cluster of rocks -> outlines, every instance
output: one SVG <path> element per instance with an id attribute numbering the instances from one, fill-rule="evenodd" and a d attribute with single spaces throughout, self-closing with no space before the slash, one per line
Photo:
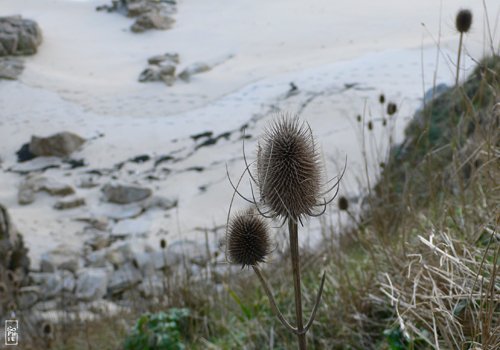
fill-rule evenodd
<path id="1" fill-rule="evenodd" d="M 7 79 L 11 80 L 16 79 L 22 72 L 24 68 L 23 61 L 16 56 L 28 55 L 32 55 L 36 53 L 38 48 L 42 41 L 42 33 L 40 28 L 34 20 L 24 19 L 20 16 L 10 16 L 8 17 L 0 17 L 0 79 Z"/>
<path id="2" fill-rule="evenodd" d="M 153 56 L 148 59 L 148 67 L 141 72 L 139 78 L 139 82 L 146 82 L 163 81 L 166 85 L 171 86 L 173 85 L 177 78 L 188 83 L 193 75 L 210 71 L 213 67 L 213 65 L 201 62 L 197 62 L 190 65 L 183 69 L 180 73 L 176 75 L 177 66 L 180 62 L 179 55 L 176 53 L 165 53 L 167 54 Z"/>
<path id="3" fill-rule="evenodd" d="M 131 29 L 134 32 L 143 32 L 152 29 L 166 30 L 171 28 L 176 21 L 171 17 L 176 11 L 176 0 L 112 0 L 112 4 L 97 7 L 97 11 L 105 10 L 109 12 L 118 12 L 135 19 L 134 23 L 132 24 Z"/>
<path id="4" fill-rule="evenodd" d="M 8 213 L 6 208 L 0 204 L 0 315 L 8 315 L 9 311 L 13 311 L 16 307 L 15 303 L 16 297 L 28 283 L 28 274 L 30 266 L 30 261 L 27 254 L 28 251 L 24 244 L 22 236 L 15 228 Z"/>

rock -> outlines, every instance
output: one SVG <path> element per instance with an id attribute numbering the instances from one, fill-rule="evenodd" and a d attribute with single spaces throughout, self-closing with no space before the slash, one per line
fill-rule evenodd
<path id="1" fill-rule="evenodd" d="M 61 162 L 59 158 L 55 157 L 38 157 L 28 161 L 18 164 L 16 164 L 9 169 L 10 171 L 21 174 L 28 174 L 31 172 L 42 171 L 42 172 L 48 169 L 53 168 L 58 168 L 61 166 Z"/>
<path id="2" fill-rule="evenodd" d="M 28 257 L 28 250 L 24 244 L 22 235 L 17 231 L 11 220 L 11 218 L 6 208 L 0 203 L 0 270 L 14 272 L 18 275 L 20 284 L 22 286 L 27 277 L 30 266 L 30 261 Z"/>
<path id="3" fill-rule="evenodd" d="M 85 199 L 80 197 L 73 197 L 75 198 L 71 198 L 57 201 L 54 205 L 54 209 L 61 210 L 65 210 L 72 209 L 83 206 L 86 204 Z"/>
<path id="4" fill-rule="evenodd" d="M 89 175 L 82 175 L 79 180 L 77 186 L 80 188 L 86 189 L 93 188 L 99 186 L 99 182 L 97 181 L 95 176 Z"/>
<path id="5" fill-rule="evenodd" d="M 30 276 L 35 283 L 40 286 L 41 294 L 41 298 L 45 300 L 49 299 L 58 295 L 61 293 L 63 286 L 63 282 L 62 275 L 55 273 L 43 272 L 41 273 L 31 273 Z"/>
<path id="6" fill-rule="evenodd" d="M 84 300 L 88 301 L 100 299 L 106 295 L 107 288 L 108 282 L 108 274 L 105 268 L 86 268 L 79 271 L 77 276 L 76 287 L 76 297 L 80 300 Z"/>
<path id="7" fill-rule="evenodd" d="M 134 258 L 138 268 L 142 271 L 143 275 L 148 276 L 154 274 L 154 271 L 157 270 L 163 269 L 170 266 L 171 267 L 175 265 L 181 261 L 180 256 L 175 256 L 164 251 L 156 251 L 154 252 L 146 252 L 136 253 Z"/>
<path id="8" fill-rule="evenodd" d="M 77 271 L 80 266 L 80 254 L 63 245 L 61 245 L 53 250 L 49 252 L 42 254 L 40 262 L 40 268 L 42 272 L 54 272 L 57 270 L 68 270 L 74 273 Z"/>
<path id="9" fill-rule="evenodd" d="M 108 291 L 110 294 L 114 294 L 122 292 L 136 285 L 142 281 L 142 276 L 139 270 L 135 268 L 132 264 L 128 263 L 128 264 L 122 266 L 116 271 L 112 274 L 108 287 Z"/>
<path id="10" fill-rule="evenodd" d="M 165 30 L 170 29 L 175 22 L 174 19 L 163 14 L 156 12 L 148 12 L 139 16 L 131 27 L 131 31 L 138 33 L 143 32 L 150 29 L 156 29 Z"/>
<path id="11" fill-rule="evenodd" d="M 112 241 L 110 234 L 107 232 L 94 230 L 94 235 L 92 238 L 88 239 L 84 242 L 85 245 L 90 247 L 94 251 L 103 249 L 108 247 L 111 245 Z"/>
<path id="12" fill-rule="evenodd" d="M 181 63 L 180 62 L 179 54 L 175 53 L 165 53 L 167 54 L 153 56 L 148 59 L 148 63 L 152 65 L 159 65 L 163 63 L 177 64 Z"/>
<path id="13" fill-rule="evenodd" d="M 16 58 L 6 57 L 8 58 L 0 58 L 0 79 L 14 80 L 17 79 L 24 69 L 24 62 Z"/>
<path id="14" fill-rule="evenodd" d="M 175 65 L 169 64 L 168 65 L 156 66 L 151 66 L 147 68 L 140 74 L 139 79 L 140 82 L 147 82 L 162 81 L 169 86 L 173 85 L 175 81 L 175 73 L 176 69 Z"/>
<path id="15" fill-rule="evenodd" d="M 151 196 L 153 192 L 148 188 L 132 185 L 106 184 L 102 189 L 104 196 L 105 200 L 112 203 L 121 204 L 127 204 L 143 200 Z"/>
<path id="16" fill-rule="evenodd" d="M 44 156 L 67 157 L 85 143 L 85 139 L 71 132 L 61 132 L 47 137 L 42 137 L 32 136 L 30 144 L 30 151 L 37 156 Z"/>
<path id="17" fill-rule="evenodd" d="M 192 76 L 196 74 L 199 74 L 205 72 L 210 71 L 212 67 L 211 66 L 207 64 L 202 62 L 198 62 L 191 65 L 185 68 L 178 76 L 181 80 L 188 82 L 189 82 Z"/>
<path id="18" fill-rule="evenodd" d="M 38 47 L 42 41 L 42 33 L 40 28 L 34 20 L 24 19 L 20 16 L 10 16 L 8 17 L 0 17 L 0 56 L 19 55 L 31 55 L 36 53 Z"/>
<path id="19" fill-rule="evenodd" d="M 145 201 L 143 207 L 146 209 L 155 207 L 167 210 L 177 207 L 178 203 L 178 201 L 174 199 L 171 199 L 160 196 L 154 196 Z"/>
<path id="20" fill-rule="evenodd" d="M 26 143 L 22 145 L 22 146 L 16 153 L 18 162 L 23 162 L 36 158 L 36 154 L 35 156 L 29 149 L 29 143 Z"/>
<path id="21" fill-rule="evenodd" d="M 75 193 L 74 189 L 70 186 L 66 184 L 57 181 L 40 175 L 29 175 L 25 180 L 20 186 L 18 192 L 18 200 L 19 204 L 24 205 L 29 204 L 33 202 L 35 198 L 35 193 L 40 191 L 44 191 L 54 196 L 65 196 L 70 195 Z"/>

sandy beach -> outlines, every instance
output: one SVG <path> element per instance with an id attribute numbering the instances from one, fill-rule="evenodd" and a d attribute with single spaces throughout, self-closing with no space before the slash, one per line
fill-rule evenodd
<path id="1" fill-rule="evenodd" d="M 26 69 L 17 81 L 0 81 L 0 202 L 8 208 L 15 224 L 23 234 L 35 267 L 41 254 L 62 244 L 79 250 L 85 238 L 84 223 L 76 219 L 102 216 L 109 208 L 102 201 L 101 186 L 111 181 L 140 184 L 152 189 L 155 195 L 178 201 L 178 207 L 167 211 L 156 207 L 126 222 L 111 222 L 111 230 L 130 225 L 131 234 L 138 250 L 146 245 L 157 246 L 159 239 L 165 237 L 170 242 L 181 239 L 204 239 L 203 229 L 224 226 L 233 190 L 226 177 L 226 163 L 232 179 L 237 179 L 245 167 L 242 155 L 242 127 L 246 125 L 245 149 L 250 160 L 254 159 L 257 138 L 274 113 L 282 111 L 298 115 L 310 124 L 322 149 L 329 177 L 341 172 L 347 157 L 347 167 L 340 192 L 356 202 L 367 190 L 362 152 L 363 125 L 356 121 L 356 115 L 363 115 L 363 123 L 373 122 L 373 132 L 364 131 L 371 178 L 376 176 L 391 134 L 395 142 L 402 140 L 404 128 L 422 102 L 423 95 L 435 84 L 453 85 L 458 35 L 455 31 L 453 14 L 462 6 L 475 12 L 475 29 L 466 36 L 462 72 L 464 77 L 489 48 L 483 46 L 485 22 L 483 4 L 478 1 L 442 1 L 424 0 L 409 6 L 409 2 L 355 0 L 334 5 L 328 0 L 229 1 L 180 0 L 173 29 L 136 34 L 129 31 L 130 19 L 117 13 L 95 12 L 96 6 L 106 4 L 103 0 L 78 1 L 48 0 L 1 0 L 0 16 L 17 14 L 36 20 L 43 30 L 44 40 L 36 55 L 25 58 Z M 89 171 L 99 170 L 95 188 L 76 188 L 78 195 L 85 198 L 86 206 L 66 211 L 53 210 L 54 198 L 41 192 L 30 206 L 17 204 L 18 188 L 25 176 L 14 171 L 18 165 L 15 152 L 34 135 L 46 136 L 61 131 L 71 131 L 89 139 L 72 158 L 85 160 L 85 167 L 70 170 L 64 166 L 44 171 L 45 176 L 75 186 L 89 176 Z M 141 84 L 137 80 L 149 57 L 167 52 L 178 53 L 180 57 L 179 71 L 195 62 L 218 63 L 208 72 L 197 75 L 188 83 L 180 81 L 171 86 L 160 83 Z M 384 116 L 377 97 L 382 93 L 398 106 L 398 113 L 389 123 L 390 128 L 382 126 Z M 486 2 L 494 31 L 493 42 L 498 43 L 500 31 L 496 25 L 500 6 L 493 0 Z M 215 144 L 204 147 L 191 136 L 207 132 L 220 137 Z M 311 234 L 302 236 L 302 240 L 314 243 L 314 237 L 319 237 L 319 223 L 313 220 L 307 225 Z M 138 164 L 126 161 L 139 155 L 148 155 L 151 160 Z M 166 156 L 175 158 L 155 167 L 154 162 Z M 244 201 L 235 201 L 234 209 L 245 207 Z M 241 191 L 250 193 L 245 182 Z M 298 88 L 291 93 L 291 82 Z M 337 212 L 334 204 L 329 210 Z"/>

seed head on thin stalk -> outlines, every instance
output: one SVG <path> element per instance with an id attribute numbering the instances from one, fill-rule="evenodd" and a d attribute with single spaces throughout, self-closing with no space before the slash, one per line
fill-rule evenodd
<path id="1" fill-rule="evenodd" d="M 249 266 L 255 266 L 265 261 L 266 257 L 270 252 L 270 247 L 269 228 L 267 224 L 258 214 L 254 209 L 249 209 L 233 216 L 228 225 L 227 236 L 227 249 L 229 261 L 236 264 L 242 265 L 242 267 Z"/>
<path id="2" fill-rule="evenodd" d="M 460 9 L 456 16 L 455 25 L 457 30 L 460 34 L 458 53 L 457 59 L 456 78 L 455 86 L 458 86 L 459 80 L 460 65 L 461 55 L 463 43 L 463 35 L 469 31 L 471 27 L 472 21 L 472 11 L 465 9 Z"/>
<path id="3" fill-rule="evenodd" d="M 457 31 L 461 33 L 465 33 L 468 32 L 471 26 L 472 22 L 472 14 L 470 10 L 466 9 L 461 9 L 457 14 L 455 24 Z"/>
<path id="4" fill-rule="evenodd" d="M 330 189 L 325 190 L 326 184 L 321 183 L 324 176 L 320 160 L 320 154 L 308 124 L 302 122 L 296 117 L 291 117 L 287 115 L 280 115 L 265 131 L 261 141 L 258 146 L 255 182 L 259 190 L 260 202 L 267 210 L 267 215 L 272 218 L 279 218 L 296 220 L 306 216 L 319 216 L 317 208 L 327 204 L 327 200 L 323 197 L 336 186 L 338 182 Z"/>

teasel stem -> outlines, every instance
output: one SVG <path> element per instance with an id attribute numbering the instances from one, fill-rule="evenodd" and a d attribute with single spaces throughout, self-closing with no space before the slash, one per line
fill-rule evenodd
<path id="1" fill-rule="evenodd" d="M 288 224 L 290 241 L 290 245 L 292 269 L 293 276 L 294 282 L 295 304 L 296 318 L 296 322 L 298 334 L 297 335 L 299 347 L 298 346 L 299 350 L 307 350 L 306 339 L 306 335 L 304 331 L 303 319 L 302 310 L 301 289 L 300 276 L 300 262 L 298 244 L 298 233 L 297 218 L 290 217 L 288 220 Z"/>
<path id="2" fill-rule="evenodd" d="M 285 318 L 279 309 L 277 305 L 271 289 L 267 281 L 257 265 L 252 266 L 254 271 L 258 277 L 262 285 L 271 305 L 272 310 L 278 319 L 279 319 L 283 326 L 293 333 L 298 335 L 298 330 L 289 323 Z"/>
<path id="3" fill-rule="evenodd" d="M 456 75 L 456 82 L 455 86 L 458 87 L 459 81 L 459 75 L 460 67 L 461 55 L 463 39 L 463 32 L 460 33 L 459 45 L 457 62 Z"/>

